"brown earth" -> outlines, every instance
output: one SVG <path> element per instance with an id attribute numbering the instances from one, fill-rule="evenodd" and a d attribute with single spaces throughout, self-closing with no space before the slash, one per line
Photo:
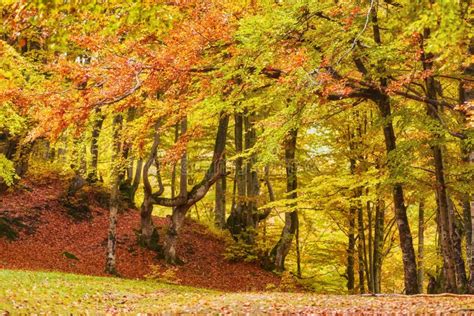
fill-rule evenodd
<path id="1" fill-rule="evenodd" d="M 18 219 L 23 225 L 18 226 L 18 240 L 10 241 L 4 237 L 0 239 L 0 268 L 35 270 L 50 270 L 92 275 L 105 275 L 104 271 L 108 218 L 108 210 L 92 203 L 92 219 L 78 222 L 71 218 L 59 201 L 62 194 L 67 187 L 67 183 L 59 178 L 52 177 L 38 181 L 24 181 L 22 185 L 23 189 L 17 189 L 0 195 L 0 216 Z M 143 278 L 150 273 L 152 266 L 156 266 L 159 271 L 163 272 L 172 269 L 173 273 L 166 273 L 180 284 L 231 291 L 263 290 L 270 284 L 278 285 L 280 279 L 273 274 L 262 269 L 257 264 L 247 263 L 233 263 L 224 259 L 225 241 L 207 231 L 206 227 L 188 218 L 183 228 L 178 246 L 178 256 L 186 262 L 182 266 L 173 267 L 156 258 L 156 254 L 137 245 L 134 231 L 139 225 L 139 211 L 130 209 L 119 215 L 118 227 L 117 268 L 121 276 L 127 278 Z M 155 217 L 154 221 L 161 231 L 168 224 L 168 219 Z"/>

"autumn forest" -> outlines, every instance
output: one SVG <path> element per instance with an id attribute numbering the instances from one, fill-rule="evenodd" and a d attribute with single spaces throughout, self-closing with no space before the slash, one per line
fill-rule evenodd
<path id="1" fill-rule="evenodd" d="M 369 310 L 367 301 L 354 303 L 340 295 L 382 294 L 426 294 L 426 306 L 413 312 L 457 311 L 474 307 L 474 289 L 474 6 L 470 0 L 169 0 L 125 1 L 109 0 L 0 0 L 0 284 L 0 312 L 64 311 L 53 305 L 65 292 L 66 311 L 120 313 L 152 311 L 223 313 L 301 313 L 387 311 L 398 305 L 389 300 Z M 57 285 L 56 299 L 40 290 L 46 281 Z M 149 305 L 157 292 L 174 293 L 158 305 Z M 84 282 L 95 294 L 86 298 L 78 287 Z M 441 293 L 469 299 L 437 301 Z M 262 293 L 258 304 L 252 301 L 247 291 Z M 23 301 L 18 296 L 27 296 L 31 284 L 38 293 Z M 198 297 L 195 303 L 179 303 L 183 296 Z M 120 307 L 115 293 L 129 293 Z M 213 291 L 235 293 L 226 301 Z M 10 292 L 7 282 L 25 292 Z M 99 305 L 96 293 L 106 293 Z"/>

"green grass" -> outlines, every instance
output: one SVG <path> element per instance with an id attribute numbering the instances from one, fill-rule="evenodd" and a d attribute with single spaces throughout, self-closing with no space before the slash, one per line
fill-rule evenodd
<path id="1" fill-rule="evenodd" d="M 78 312 L 83 313 L 87 311 L 94 312 L 121 311 L 121 312 L 156 311 L 166 312 L 175 310 L 176 302 L 183 302 L 188 301 L 192 304 L 197 303 L 202 296 L 215 295 L 213 291 L 173 285 L 152 281 L 119 279 L 121 278 L 98 277 L 52 272 L 39 272 L 0 270 L 0 311 L 7 311 L 11 313 L 20 312 L 51 312 L 55 313 Z"/>
<path id="2" fill-rule="evenodd" d="M 474 311 L 474 296 L 425 296 L 411 297 L 395 295 L 382 297 L 337 295 L 321 295 L 306 293 L 228 293 L 167 284 L 149 280 L 129 280 L 116 278 L 98 277 L 51 272 L 39 272 L 0 270 L 0 313 L 5 312 L 13 314 L 39 313 L 60 314 L 83 314 L 128 313 L 132 314 L 143 313 L 162 313 L 167 314 L 184 313 L 213 314 L 224 313 L 249 314 L 326 313 L 343 313 L 347 314 L 368 313 L 391 313 L 400 312 L 421 314 L 426 313 L 445 312 L 452 313 Z"/>

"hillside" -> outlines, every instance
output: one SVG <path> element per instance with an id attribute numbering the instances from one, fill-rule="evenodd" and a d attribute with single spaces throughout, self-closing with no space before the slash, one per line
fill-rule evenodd
<path id="1" fill-rule="evenodd" d="M 96 204 L 92 204 L 92 216 L 91 220 L 73 221 L 59 201 L 68 183 L 58 178 L 52 178 L 23 182 L 21 188 L 0 195 L 0 219 L 6 219 L 18 234 L 16 240 L 10 241 L 5 237 L 0 237 L 0 268 L 7 269 L 48 270 L 101 276 L 105 275 L 104 268 L 107 238 L 108 211 Z M 207 231 L 205 227 L 187 218 L 178 248 L 178 254 L 186 263 L 174 268 L 157 259 L 155 254 L 136 245 L 135 230 L 139 225 L 140 216 L 137 210 L 129 209 L 118 216 L 118 230 L 117 269 L 123 278 L 143 278 L 150 273 L 152 265 L 163 272 L 175 282 L 181 284 L 230 291 L 263 290 L 270 284 L 277 286 L 280 280 L 273 274 L 263 270 L 257 264 L 243 263 L 231 263 L 224 258 L 225 244 L 223 240 Z M 162 229 L 167 225 L 167 218 L 154 218 L 155 224 Z"/>

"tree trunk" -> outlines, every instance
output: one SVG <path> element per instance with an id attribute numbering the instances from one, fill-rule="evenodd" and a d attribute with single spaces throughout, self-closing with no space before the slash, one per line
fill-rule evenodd
<path id="1" fill-rule="evenodd" d="M 365 244 L 364 226 L 363 211 L 359 204 L 357 207 L 358 229 L 358 260 L 359 282 L 359 290 L 360 294 L 365 293 L 365 277 L 364 279 L 365 267 L 364 252 Z M 360 197 L 360 195 L 356 195 L 356 199 Z"/>
<path id="2" fill-rule="evenodd" d="M 153 193 L 151 185 L 149 181 L 149 170 L 156 158 L 158 148 L 160 140 L 159 133 L 160 122 L 158 121 L 155 126 L 153 137 L 153 141 L 150 153 L 143 167 L 143 176 L 144 198 L 140 210 L 140 234 L 138 240 L 141 245 L 149 249 L 156 251 L 160 251 L 161 249 L 158 244 L 159 239 L 159 235 L 152 218 L 153 207 Z M 157 164 L 157 173 L 158 177 L 159 191 L 154 193 L 154 194 L 159 196 L 163 193 L 164 189 L 161 179 L 159 167 Z"/>
<path id="3" fill-rule="evenodd" d="M 255 244 L 256 230 L 258 223 L 258 216 L 257 201 L 259 193 L 259 185 L 257 171 L 253 168 L 256 160 L 256 154 L 252 153 L 246 161 L 245 167 L 246 185 L 246 198 L 247 202 L 244 210 L 244 214 L 246 231 L 246 235 L 244 238 L 248 244 Z M 256 140 L 256 132 L 253 121 L 253 117 L 249 112 L 244 116 L 245 140 L 245 149 L 250 150 L 255 146 Z"/>
<path id="4" fill-rule="evenodd" d="M 141 181 L 142 172 L 143 166 L 143 161 L 140 157 L 140 159 L 138 159 L 135 171 L 135 176 L 134 174 L 131 190 L 130 195 L 130 199 L 132 202 L 134 204 L 136 192 L 138 188 Z"/>
<path id="5" fill-rule="evenodd" d="M 411 233 L 404 200 L 404 194 L 402 186 L 399 182 L 393 185 L 393 194 L 395 214 L 399 235 L 401 248 L 403 256 L 404 276 L 405 290 L 406 294 L 418 294 L 418 289 L 416 259 Z M 391 108 L 389 96 L 382 91 L 379 96 L 376 102 L 383 119 L 386 122 L 383 128 L 387 155 L 388 158 L 396 148 L 396 138 L 392 122 L 391 113 Z M 378 25 L 377 8 L 375 8 L 371 12 L 374 40 L 378 46 L 382 44 L 380 30 Z M 384 90 L 389 86 L 386 78 L 382 77 L 380 80 L 380 87 Z M 392 162 L 388 164 L 389 168 L 390 176 L 393 177 L 396 169 Z"/>
<path id="6" fill-rule="evenodd" d="M 287 207 L 294 209 L 290 212 L 285 212 L 285 223 L 280 239 L 272 250 L 271 255 L 276 271 L 281 272 L 285 270 L 285 260 L 290 250 L 293 238 L 297 230 L 299 224 L 298 219 L 298 214 L 296 209 L 297 205 L 295 200 L 287 204 Z M 285 157 L 287 180 L 287 197 L 293 200 L 297 198 L 297 167 L 295 157 L 297 137 L 297 129 L 293 129 L 289 132 L 285 147 Z"/>
<path id="7" fill-rule="evenodd" d="M 187 192 L 187 183 L 188 179 L 187 168 L 188 158 L 187 149 L 185 149 L 185 150 L 182 157 L 181 156 L 180 171 L 180 179 L 179 186 L 180 190 L 179 192 L 179 196 L 182 197 L 186 198 Z M 181 136 L 185 135 L 187 131 L 187 117 L 186 117 L 181 121 L 180 128 L 180 132 Z"/>
<path id="8" fill-rule="evenodd" d="M 164 244 L 164 256 L 167 262 L 171 264 L 178 264 L 182 261 L 178 258 L 176 250 L 179 232 L 184 222 L 187 211 L 196 203 L 204 197 L 210 188 L 220 177 L 225 176 L 222 172 L 223 157 L 225 153 L 226 138 L 229 119 L 228 115 L 222 113 L 220 116 L 218 129 L 215 142 L 213 158 L 211 163 L 203 179 L 188 192 L 183 192 L 184 186 L 180 185 L 181 191 L 179 197 L 172 199 L 160 198 L 153 195 L 155 203 L 160 205 L 173 207 L 171 222 L 166 232 Z M 182 164 L 181 172 L 186 171 Z M 180 180 L 186 180 L 182 174 Z"/>
<path id="9" fill-rule="evenodd" d="M 471 189 L 471 192 L 465 192 L 463 199 L 463 211 L 465 220 L 466 240 L 466 249 L 467 247 L 466 255 L 468 259 L 469 271 L 469 292 L 474 294 L 474 197 Z M 467 81 L 462 81 L 460 85 L 460 103 L 466 106 L 466 110 L 469 106 L 472 110 L 474 106 L 474 83 Z M 474 164 L 474 146 L 467 140 L 462 143 L 462 149 L 463 161 L 467 164 Z M 469 78 L 474 76 L 474 64 L 470 63 L 463 71 L 465 77 Z M 471 39 L 469 46 L 468 53 L 471 58 L 474 54 L 474 39 Z M 465 117 L 465 123 L 467 126 L 469 117 Z M 465 179 L 469 183 L 473 183 L 471 178 Z"/>
<path id="10" fill-rule="evenodd" d="M 424 202 L 422 199 L 419 204 L 418 221 L 418 287 L 419 293 L 423 293 L 424 268 L 424 231 L 425 227 L 424 222 Z"/>
<path id="11" fill-rule="evenodd" d="M 246 226 L 244 219 L 244 210 L 246 206 L 246 186 L 245 175 L 243 169 L 243 158 L 240 156 L 243 152 L 243 115 L 239 113 L 234 114 L 235 124 L 234 130 L 235 136 L 235 149 L 237 157 L 235 160 L 235 180 L 234 191 L 236 188 L 236 200 L 227 221 L 227 226 L 235 240 L 239 239 Z"/>
<path id="12" fill-rule="evenodd" d="M 468 283 L 462 251 L 462 230 L 460 222 L 456 216 L 454 208 L 454 204 L 448 197 L 448 208 L 450 215 L 451 222 L 450 225 L 450 230 L 452 238 L 453 245 L 454 263 L 455 264 L 457 292 L 460 293 L 465 293 L 468 288 Z"/>
<path id="13" fill-rule="evenodd" d="M 100 108 L 96 108 L 95 115 L 93 126 L 91 138 L 91 144 L 90 148 L 91 154 L 91 164 L 90 169 L 88 175 L 88 182 L 95 182 L 99 179 L 98 174 L 98 155 L 99 157 L 98 141 L 99 137 L 105 117 L 101 112 Z"/>
<path id="14" fill-rule="evenodd" d="M 226 200 L 226 177 L 222 177 L 217 180 L 215 187 L 215 216 L 214 220 L 216 228 L 224 229 L 225 227 Z M 222 171 L 225 175 L 226 171 L 225 158 L 224 156 L 223 169 Z"/>
<path id="15" fill-rule="evenodd" d="M 120 167 L 117 165 L 115 160 L 120 156 L 120 136 L 119 138 L 122 122 L 122 115 L 116 115 L 113 122 L 114 132 L 114 139 L 112 161 L 111 188 L 111 194 L 109 210 L 109 225 L 108 232 L 107 251 L 105 271 L 106 273 L 115 275 L 117 274 L 116 263 L 116 230 L 119 199 L 119 179 Z"/>
<path id="16" fill-rule="evenodd" d="M 164 247 L 164 252 L 165 260 L 170 264 L 174 265 L 183 263 L 181 259 L 178 258 L 176 249 L 178 236 L 179 232 L 182 227 L 187 212 L 190 207 L 186 205 L 181 205 L 179 206 L 173 207 L 172 213 L 171 222 L 168 228 L 165 236 Z"/>
<path id="17" fill-rule="evenodd" d="M 440 212 L 439 221 L 441 232 L 441 241 L 443 260 L 445 272 L 445 292 L 457 293 L 457 278 L 463 280 L 462 275 L 456 276 L 456 271 L 463 273 L 456 269 L 455 260 L 456 255 L 454 251 L 453 234 L 451 227 L 452 220 L 448 207 L 448 199 L 443 158 L 442 149 L 438 142 L 443 137 L 437 132 L 433 134 L 434 142 L 431 146 L 434 162 L 436 181 L 437 203 Z M 425 80 L 426 89 L 428 99 L 437 100 L 437 93 L 436 82 L 433 76 L 428 76 Z M 432 61 L 434 57 L 431 53 L 428 54 L 422 53 L 422 63 L 424 71 L 431 71 L 433 66 Z M 439 107 L 432 105 L 428 105 L 427 110 L 428 115 L 436 122 L 440 123 L 438 115 Z M 422 50 L 424 50 L 424 45 L 423 40 L 429 37 L 430 33 L 430 29 L 425 29 L 422 40 L 420 45 Z"/>
<path id="18" fill-rule="evenodd" d="M 354 267 L 355 261 L 354 257 L 355 251 L 355 223 L 356 211 L 354 207 L 350 207 L 349 216 L 349 229 L 348 238 L 347 261 L 347 287 L 350 294 L 354 294 L 355 284 L 355 272 Z"/>
<path id="19" fill-rule="evenodd" d="M 175 198 L 176 194 L 176 163 L 173 163 L 171 177 L 171 197 L 174 198 Z M 174 143 L 176 144 L 179 138 L 179 125 L 180 124 L 176 123 L 175 128 L 174 139 Z"/>
<path id="20" fill-rule="evenodd" d="M 365 251 L 365 255 L 366 269 L 367 277 L 368 289 L 370 293 L 374 293 L 374 277 L 373 279 L 374 274 L 373 253 L 373 242 L 372 229 L 373 223 L 372 212 L 372 208 L 369 201 L 366 203 L 368 222 L 367 228 L 368 234 L 367 247 L 367 251 Z M 366 194 L 368 197 L 368 188 Z M 368 253 L 368 259 L 366 258 Z"/>
<path id="21" fill-rule="evenodd" d="M 383 254 L 384 232 L 384 223 L 385 215 L 384 206 L 381 200 L 378 200 L 375 207 L 375 221 L 374 238 L 373 271 L 373 275 L 374 293 L 381 293 L 381 277 Z"/>

